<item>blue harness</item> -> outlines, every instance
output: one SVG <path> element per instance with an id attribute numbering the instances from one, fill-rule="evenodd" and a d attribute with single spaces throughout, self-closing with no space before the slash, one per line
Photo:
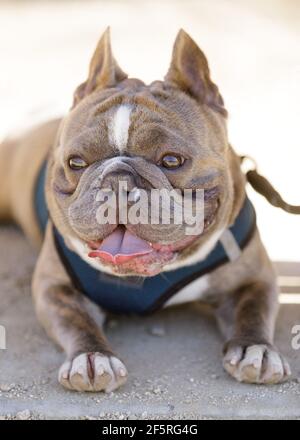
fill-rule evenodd
<path id="1" fill-rule="evenodd" d="M 190 283 L 220 266 L 230 261 L 230 257 L 220 240 L 204 260 L 198 263 L 146 278 L 129 276 L 125 277 L 118 277 L 99 271 L 92 267 L 66 246 L 63 237 L 54 226 L 54 237 L 57 250 L 62 262 L 68 273 L 75 287 L 90 299 L 106 310 L 114 313 L 129 314 L 137 314 L 141 315 L 151 313 L 160 308 L 174 295 Z M 251 238 L 256 226 L 256 217 L 254 207 L 246 196 L 244 204 L 234 224 L 228 231 L 239 249 L 243 249 Z M 44 192 L 45 184 L 46 164 L 44 164 L 38 176 L 35 193 L 35 206 L 36 214 L 41 230 L 45 231 L 48 219 L 48 212 Z"/>

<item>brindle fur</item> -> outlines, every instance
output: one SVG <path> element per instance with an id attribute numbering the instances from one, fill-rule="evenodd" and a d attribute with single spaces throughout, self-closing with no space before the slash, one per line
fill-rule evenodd
<path id="1" fill-rule="evenodd" d="M 240 170 L 239 160 L 227 140 L 226 127 L 226 112 L 222 98 L 215 84 L 211 81 L 206 57 L 184 31 L 180 31 L 175 42 L 171 65 L 164 82 L 157 81 L 148 86 L 137 80 L 131 79 L 120 69 L 112 55 L 108 30 L 99 42 L 91 62 L 88 78 L 75 92 L 72 111 L 62 120 L 51 121 L 33 129 L 20 137 L 4 141 L 0 147 L 1 160 L 0 167 L 0 219 L 16 221 L 29 238 L 41 248 L 32 283 L 33 296 L 38 317 L 47 332 L 66 351 L 67 359 L 59 371 L 59 382 L 68 389 L 91 391 L 111 391 L 125 382 L 127 375 L 126 367 L 114 354 L 95 319 L 91 317 L 84 298 L 73 286 L 57 254 L 53 241 L 52 226 L 50 220 L 44 240 L 40 235 L 32 204 L 35 179 L 41 164 L 48 155 L 49 167 L 46 189 L 49 208 L 54 223 L 67 240 L 74 234 L 68 215 L 69 204 L 62 201 L 63 195 L 55 193 L 54 185 L 76 197 L 84 179 L 92 178 L 88 172 L 82 180 L 66 169 L 65 159 L 72 149 L 79 152 L 88 147 L 88 153 L 93 160 L 104 161 L 119 154 L 109 142 L 108 123 L 113 107 L 118 104 L 128 103 L 134 107 L 129 135 L 128 148 L 130 156 L 152 160 L 154 150 L 171 139 L 173 147 L 181 148 L 194 157 L 190 167 L 169 177 L 168 184 L 177 188 L 218 186 L 220 207 L 212 228 L 179 255 L 178 264 L 183 265 L 215 232 L 232 224 L 241 207 L 245 194 L 245 180 Z M 202 299 L 212 304 L 225 339 L 223 364 L 228 373 L 240 381 L 255 383 L 275 383 L 286 379 L 290 373 L 288 364 L 273 345 L 274 326 L 278 307 L 278 293 L 273 269 L 257 231 L 238 260 L 222 266 L 209 275 L 208 285 Z M 159 230 L 144 225 L 133 230 L 150 241 L 159 241 Z M 109 230 L 100 230 L 97 229 L 80 232 L 88 238 L 106 236 Z M 169 229 L 170 241 L 181 238 L 183 231 Z M 156 181 L 165 186 L 164 175 L 154 168 Z M 82 231 L 82 217 L 76 226 Z M 141 165 L 149 173 L 146 160 Z M 82 215 L 87 211 L 83 203 Z"/>

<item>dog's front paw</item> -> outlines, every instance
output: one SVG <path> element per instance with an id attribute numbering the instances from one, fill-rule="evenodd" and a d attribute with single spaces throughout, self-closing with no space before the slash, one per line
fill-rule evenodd
<path id="1" fill-rule="evenodd" d="M 58 379 L 61 385 L 68 389 L 80 391 L 89 391 L 94 392 L 98 391 L 111 392 L 125 383 L 127 379 L 127 371 L 125 366 L 119 359 L 114 356 L 108 356 L 97 352 L 85 353 L 81 354 L 70 361 L 66 361 L 61 367 L 59 371 Z"/>
<path id="2" fill-rule="evenodd" d="M 241 382 L 265 384 L 273 384 L 281 382 L 287 379 L 291 374 L 289 365 L 285 359 L 278 352 L 275 348 L 269 345 L 261 344 L 246 344 L 242 342 L 235 341 L 231 341 L 225 345 L 223 363 L 223 365 L 226 371 L 237 380 Z"/>

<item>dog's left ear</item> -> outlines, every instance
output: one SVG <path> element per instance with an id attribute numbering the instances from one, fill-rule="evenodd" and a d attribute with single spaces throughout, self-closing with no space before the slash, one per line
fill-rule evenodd
<path id="1" fill-rule="evenodd" d="M 220 113 L 224 116 L 228 116 L 225 108 L 223 99 L 219 92 L 218 87 L 214 84 L 210 78 L 210 73 L 207 60 L 203 52 L 185 31 L 181 29 L 176 38 L 173 49 L 171 64 L 167 74 L 164 80 L 174 85 L 192 96 L 199 102 L 207 105 L 214 110 Z"/>
<path id="2" fill-rule="evenodd" d="M 111 47 L 110 36 L 110 29 L 108 27 L 100 39 L 97 46 L 90 63 L 88 77 L 86 81 L 80 85 L 78 87 L 75 91 L 74 96 L 73 107 L 80 101 L 95 90 L 109 87 L 113 87 L 123 80 L 127 78 L 127 74 L 122 71 L 113 56 Z"/>

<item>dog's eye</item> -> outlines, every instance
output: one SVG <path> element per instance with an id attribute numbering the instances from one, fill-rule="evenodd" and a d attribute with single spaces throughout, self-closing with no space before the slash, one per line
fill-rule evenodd
<path id="1" fill-rule="evenodd" d="M 68 162 L 69 163 L 69 167 L 73 170 L 79 170 L 84 168 L 87 167 L 88 164 L 81 158 L 79 157 L 71 157 Z"/>
<path id="2" fill-rule="evenodd" d="M 166 168 L 171 169 L 177 168 L 184 164 L 184 159 L 183 157 L 179 155 L 168 154 L 164 156 L 163 156 L 161 160 L 161 165 Z"/>

